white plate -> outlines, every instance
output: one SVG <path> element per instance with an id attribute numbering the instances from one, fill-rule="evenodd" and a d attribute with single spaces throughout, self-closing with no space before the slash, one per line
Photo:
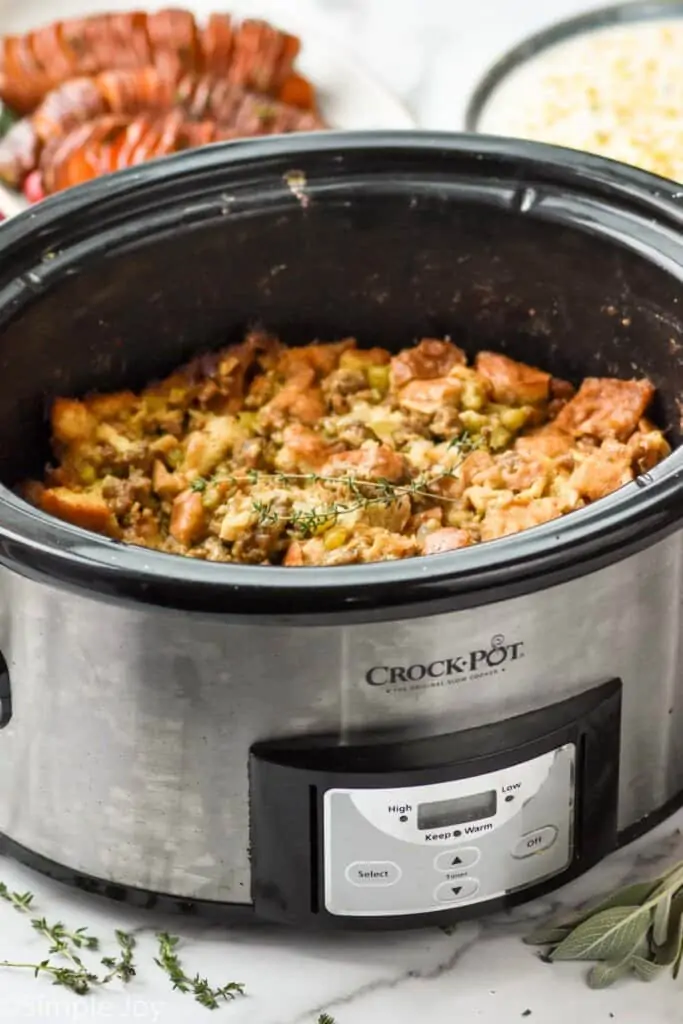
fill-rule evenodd
<path id="1" fill-rule="evenodd" d="M 172 6 L 182 7 L 193 11 L 200 21 L 213 11 L 229 10 L 239 17 L 263 17 L 285 30 L 295 32 L 302 40 L 302 51 L 296 65 L 315 85 L 319 95 L 322 114 L 331 128 L 360 131 L 382 129 L 408 130 L 416 128 L 416 122 L 403 104 L 361 67 L 355 56 L 339 45 L 308 19 L 303 20 L 291 11 L 295 3 L 283 4 L 277 0 L 175 0 Z M 123 11 L 144 8 L 144 4 L 129 0 L 54 0 L 49 5 L 43 0 L 0 0 L 0 35 L 22 33 L 55 20 L 119 10 Z M 28 206 L 21 195 L 0 186 L 0 211 L 8 218 Z M 148 6 L 151 11 L 168 6 L 161 0 Z"/>

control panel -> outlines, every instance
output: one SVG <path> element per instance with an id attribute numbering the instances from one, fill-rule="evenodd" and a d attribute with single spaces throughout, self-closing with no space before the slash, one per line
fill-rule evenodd
<path id="1" fill-rule="evenodd" d="M 475 777 L 399 789 L 331 789 L 324 794 L 324 888 L 326 909 L 332 914 L 361 916 L 424 913 L 489 900 L 562 872 L 571 863 L 573 851 L 576 747 L 569 743 L 529 761 Z"/>
<path id="2" fill-rule="evenodd" d="M 531 712 L 475 728 L 411 737 L 394 732 L 361 734 L 342 743 L 333 735 L 308 735 L 259 742 L 252 747 L 249 759 L 252 897 L 256 917 L 317 929 L 376 929 L 441 924 L 537 896 L 583 872 L 617 846 L 622 681 L 613 679 Z"/>

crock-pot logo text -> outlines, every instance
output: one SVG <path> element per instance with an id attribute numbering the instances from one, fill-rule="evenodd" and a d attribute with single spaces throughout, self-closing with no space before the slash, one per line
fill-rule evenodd
<path id="1" fill-rule="evenodd" d="M 463 653 L 440 657 L 428 662 L 415 662 L 411 664 L 386 664 L 374 666 L 367 671 L 365 678 L 366 685 L 391 691 L 421 689 L 433 686 L 442 686 L 470 680 L 474 680 L 505 672 L 507 668 L 524 657 L 524 641 L 509 642 L 503 635 L 498 634 L 493 637 L 488 645 Z"/>

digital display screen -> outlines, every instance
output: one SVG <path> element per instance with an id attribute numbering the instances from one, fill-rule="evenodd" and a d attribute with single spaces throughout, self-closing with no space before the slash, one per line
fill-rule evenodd
<path id="1" fill-rule="evenodd" d="M 497 795 L 495 790 L 487 792 L 418 805 L 417 814 L 417 827 L 421 830 L 429 830 L 459 825 L 494 816 L 497 808 Z"/>

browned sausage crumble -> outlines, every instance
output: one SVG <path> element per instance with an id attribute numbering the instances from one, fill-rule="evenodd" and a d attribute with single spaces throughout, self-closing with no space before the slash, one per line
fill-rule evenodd
<path id="1" fill-rule="evenodd" d="M 394 356 L 382 348 L 360 349 L 354 339 L 290 349 L 269 333 L 253 332 L 240 344 L 200 358 L 144 391 L 56 399 L 51 414 L 55 466 L 48 468 L 44 483 L 31 482 L 22 489 L 25 497 L 46 512 L 81 527 L 132 544 L 205 560 L 262 565 L 313 566 L 361 563 L 439 553 L 512 534 L 580 508 L 604 496 L 653 467 L 671 452 L 662 432 L 644 418 L 655 391 L 649 380 L 586 379 L 578 390 L 543 371 L 492 352 L 480 352 L 470 366 L 463 351 L 449 341 L 428 338 Z"/>

